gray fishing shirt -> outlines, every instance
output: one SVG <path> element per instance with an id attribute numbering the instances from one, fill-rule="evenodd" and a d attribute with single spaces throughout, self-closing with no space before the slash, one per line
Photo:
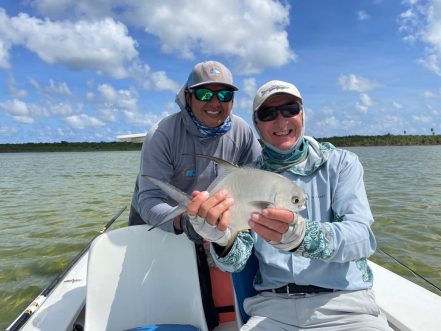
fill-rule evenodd
<path id="1" fill-rule="evenodd" d="M 250 127 L 242 118 L 231 114 L 232 126 L 228 132 L 220 136 L 214 137 L 208 137 L 201 134 L 185 108 L 181 108 L 180 112 L 168 116 L 155 125 L 148 133 L 143 143 L 140 166 L 140 171 L 138 175 L 132 200 L 132 206 L 147 224 L 155 224 L 161 221 L 177 204 L 155 185 L 142 175 L 148 175 L 169 183 L 188 194 L 195 190 L 205 190 L 217 175 L 217 165 L 212 161 L 192 155 L 195 153 L 212 156 L 223 159 L 235 164 L 242 165 L 252 162 L 260 155 L 261 148 Z M 173 222 L 168 222 L 160 227 L 169 232 L 174 232 Z"/>

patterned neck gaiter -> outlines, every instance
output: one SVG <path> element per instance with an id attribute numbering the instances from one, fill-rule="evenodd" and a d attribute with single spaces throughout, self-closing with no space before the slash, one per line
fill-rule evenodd
<path id="1" fill-rule="evenodd" d="M 217 137 L 223 135 L 229 131 L 231 129 L 232 125 L 231 117 L 229 115 L 224 122 L 224 123 L 217 127 L 212 128 L 206 126 L 197 119 L 188 105 L 186 109 L 188 113 L 198 129 L 201 134 L 208 137 Z"/>

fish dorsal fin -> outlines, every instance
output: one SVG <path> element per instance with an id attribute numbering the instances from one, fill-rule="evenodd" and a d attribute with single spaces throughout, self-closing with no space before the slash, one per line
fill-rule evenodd
<path id="1" fill-rule="evenodd" d="M 212 161 L 216 163 L 222 167 L 222 171 L 218 173 L 217 177 L 216 178 L 209 186 L 206 190 L 210 192 L 212 191 L 212 189 L 230 173 L 239 169 L 241 168 L 237 165 L 223 159 L 217 157 L 196 153 L 192 153 L 194 154 L 182 154 L 187 156 L 189 155 L 193 156 L 207 159 Z"/>
<path id="2" fill-rule="evenodd" d="M 204 158 L 212 161 L 226 168 L 227 169 L 235 169 L 240 168 L 239 166 L 223 159 L 212 156 L 196 153 L 190 154 L 186 153 L 182 155 L 188 156 L 191 155 L 197 157 Z"/>

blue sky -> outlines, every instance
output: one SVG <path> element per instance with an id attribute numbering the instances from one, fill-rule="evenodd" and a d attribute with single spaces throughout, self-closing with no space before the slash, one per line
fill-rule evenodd
<path id="1" fill-rule="evenodd" d="M 194 64 L 209 59 L 219 60 L 229 67 L 240 90 L 237 94 L 233 111 L 250 123 L 252 99 L 257 88 L 268 80 L 276 79 L 290 81 L 298 87 L 303 97 L 306 111 L 306 134 L 321 137 L 350 135 L 421 134 L 441 133 L 441 0 L 305 0 L 289 1 L 263 0 L 164 0 L 160 1 L 114 0 L 33 0 L 11 1 L 0 0 L 0 143 L 79 141 L 114 141 L 117 135 L 146 132 L 153 124 L 168 114 L 179 111 L 174 101 L 176 91 L 185 81 Z"/>

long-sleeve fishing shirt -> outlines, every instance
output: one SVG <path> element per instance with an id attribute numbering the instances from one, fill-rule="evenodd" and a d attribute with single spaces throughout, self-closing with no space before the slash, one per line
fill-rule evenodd
<path id="1" fill-rule="evenodd" d="M 363 168 L 356 155 L 351 152 L 334 148 L 328 152 L 328 159 L 311 174 L 302 176 L 286 170 L 282 174 L 303 188 L 308 197 L 306 208 L 298 213 L 305 218 L 306 226 L 305 238 L 299 247 L 293 252 L 278 250 L 253 232 L 243 232 L 239 234 L 227 256 L 220 257 L 211 249 L 215 262 L 221 270 L 231 272 L 240 271 L 244 266 L 253 249 L 259 262 L 259 269 L 254 281 L 255 290 L 273 289 L 292 283 L 300 285 L 313 285 L 332 289 L 349 290 L 367 289 L 372 286 L 373 276 L 366 259 L 376 250 L 376 242 L 371 229 L 373 218 L 368 202 L 363 179 Z"/>
<path id="2" fill-rule="evenodd" d="M 189 194 L 195 190 L 205 190 L 217 175 L 217 167 L 214 162 L 192 155 L 195 153 L 217 157 L 239 165 L 247 164 L 255 160 L 260 154 L 261 148 L 250 127 L 244 120 L 237 116 L 231 114 L 232 128 L 222 136 L 208 137 L 200 133 L 187 111 L 181 103 L 181 111 L 165 118 L 153 127 L 148 133 L 144 141 L 141 154 L 140 170 L 137 178 L 132 201 L 132 206 L 147 224 L 155 224 L 163 220 L 166 215 L 178 204 L 168 197 L 154 184 L 142 175 L 148 175 L 169 183 Z M 174 232 L 173 222 L 167 222 L 160 227 L 169 232 Z"/>

